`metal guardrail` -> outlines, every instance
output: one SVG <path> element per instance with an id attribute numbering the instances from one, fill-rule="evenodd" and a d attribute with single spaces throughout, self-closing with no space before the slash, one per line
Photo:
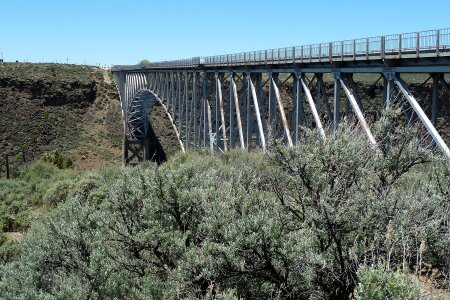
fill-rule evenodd
<path id="1" fill-rule="evenodd" d="M 450 28 L 445 29 L 440 29 L 409 33 L 387 35 L 349 40 L 300 46 L 289 47 L 222 55 L 167 61 L 151 63 L 146 65 L 124 66 L 117 66 L 113 69 L 170 68 L 189 68 L 201 66 L 211 67 L 224 66 L 254 65 L 287 64 L 319 62 L 347 61 L 352 60 L 374 60 L 388 58 L 436 57 L 443 54 L 450 55 Z"/>

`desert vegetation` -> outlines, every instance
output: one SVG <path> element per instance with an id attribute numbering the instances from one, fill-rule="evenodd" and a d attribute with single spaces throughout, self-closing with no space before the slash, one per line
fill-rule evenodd
<path id="1" fill-rule="evenodd" d="M 450 260 L 449 199 L 450 165 L 417 142 L 412 128 L 389 126 L 396 112 L 388 112 L 373 128 L 381 147 L 372 147 L 358 128 L 343 124 L 336 137 L 320 140 L 315 132 L 304 129 L 304 137 L 299 147 L 287 148 L 273 140 L 267 153 L 246 153 L 236 150 L 218 156 L 200 152 L 176 155 L 163 164 L 144 163 L 134 168 L 114 168 L 82 173 L 40 161 L 22 170 L 18 178 L 0 181 L 0 203 L 15 203 L 16 210 L 0 213 L 3 233 L 1 244 L 0 295 L 5 299 L 184 299 L 188 298 L 251 299 L 437 299 L 420 288 L 416 278 L 430 272 L 435 286 L 441 290 L 448 289 Z M 20 243 L 11 241 L 5 232 L 28 229 Z M 36 206 L 47 212 L 36 215 Z"/>

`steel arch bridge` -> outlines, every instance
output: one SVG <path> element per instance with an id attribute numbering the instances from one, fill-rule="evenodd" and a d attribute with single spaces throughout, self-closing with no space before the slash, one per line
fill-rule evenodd
<path id="1" fill-rule="evenodd" d="M 208 147 L 212 152 L 226 151 L 235 147 L 249 150 L 256 148 L 266 150 L 268 146 L 268 135 L 281 139 L 290 147 L 299 143 L 302 126 L 316 128 L 323 139 L 337 130 L 342 117 L 354 115 L 367 136 L 369 143 L 377 143 L 371 131 L 368 118 L 365 107 L 372 104 L 361 97 L 353 75 L 360 73 L 378 74 L 378 81 L 383 82 L 383 103 L 374 107 L 380 112 L 394 102 L 399 102 L 404 109 L 405 120 L 419 124 L 446 158 L 450 161 L 450 151 L 437 126 L 442 117 L 449 115 L 447 105 L 438 106 L 440 96 L 450 95 L 450 87 L 444 76 L 450 73 L 450 28 L 428 31 L 364 38 L 344 41 L 214 56 L 153 63 L 146 65 L 116 66 L 112 71 L 120 96 L 124 126 L 123 161 L 125 165 L 132 161 L 149 159 L 147 130 L 149 113 L 157 101 L 162 105 L 170 120 L 178 138 L 181 151 Z M 408 73 L 425 73 L 432 80 L 431 101 L 416 98 L 402 76 Z M 333 93 L 326 93 L 331 84 L 323 78 L 330 77 Z M 281 90 L 288 91 L 290 96 L 283 99 Z"/>

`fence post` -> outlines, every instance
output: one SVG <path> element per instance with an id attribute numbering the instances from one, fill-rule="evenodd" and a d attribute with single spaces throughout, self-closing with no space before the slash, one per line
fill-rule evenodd
<path id="1" fill-rule="evenodd" d="M 293 64 L 295 65 L 296 54 L 295 51 L 295 47 L 292 47 L 292 56 Z"/>
<path id="2" fill-rule="evenodd" d="M 329 61 L 332 62 L 332 58 L 333 52 L 332 44 L 330 41 L 329 46 Z"/>
<path id="3" fill-rule="evenodd" d="M 369 38 L 366 38 L 366 60 L 369 60 Z"/>
<path id="4" fill-rule="evenodd" d="M 319 58 L 319 62 L 321 62 L 322 48 L 322 44 L 319 44 L 319 55 L 318 53 Z"/>
<path id="5" fill-rule="evenodd" d="M 5 155 L 6 169 L 6 178 L 9 179 L 10 177 L 10 170 L 9 163 L 9 159 L 8 155 Z"/>
<path id="6" fill-rule="evenodd" d="M 303 44 L 301 47 L 301 63 L 303 63 L 303 55 L 304 57 Z"/>
<path id="7" fill-rule="evenodd" d="M 439 56 L 440 39 L 440 30 L 437 30 L 436 33 L 436 56 Z"/>
<path id="8" fill-rule="evenodd" d="M 417 57 L 419 57 L 420 41 L 420 34 L 418 31 L 416 34 L 416 53 Z"/>
<path id="9" fill-rule="evenodd" d="M 357 59 L 356 58 L 356 40 L 353 40 L 353 60 Z"/>

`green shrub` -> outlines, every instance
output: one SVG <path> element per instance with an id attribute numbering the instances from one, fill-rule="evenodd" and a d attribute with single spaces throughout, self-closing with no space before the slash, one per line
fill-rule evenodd
<path id="1" fill-rule="evenodd" d="M 7 298 L 136 299 L 186 298 L 311 299 L 346 299 L 353 292 L 357 281 L 365 288 L 358 287 L 358 293 L 372 292 L 371 282 L 386 282 L 390 293 L 396 293 L 405 299 L 411 299 L 401 273 L 381 273 L 377 270 L 365 271 L 364 266 L 384 263 L 390 270 L 402 267 L 420 268 L 422 262 L 444 267 L 447 260 L 449 198 L 448 190 L 449 174 L 447 165 L 419 146 L 406 129 L 388 133 L 381 152 L 370 146 L 358 129 L 342 126 L 337 137 L 324 141 L 318 140 L 315 132 L 308 132 L 302 145 L 289 149 L 275 143 L 269 152 L 248 154 L 238 150 L 215 156 L 204 153 L 179 154 L 160 166 L 146 163 L 134 168 L 113 168 L 79 177 L 51 165 L 35 165 L 21 175 L 21 181 L 36 181 L 37 173 L 42 173 L 49 185 L 35 183 L 35 189 L 42 192 L 42 201 L 55 208 L 38 223 L 34 223 L 23 243 L 21 259 L 0 268 L 0 294 Z M 377 134 L 382 135 L 384 126 L 378 125 Z"/>
<path id="2" fill-rule="evenodd" d="M 33 192 L 30 186 L 25 181 L 15 180 L 0 180 L 0 232 L 23 230 L 29 226 L 30 222 L 28 215 L 28 198 Z"/>
<path id="3" fill-rule="evenodd" d="M 360 300 L 414 300 L 439 299 L 428 297 L 422 294 L 418 282 L 409 279 L 406 273 L 399 271 L 394 271 L 388 272 L 381 268 L 376 268 L 362 267 L 357 271 L 358 281 L 358 285 L 355 294 L 355 299 Z"/>
<path id="4" fill-rule="evenodd" d="M 13 231 L 21 231 L 27 229 L 30 224 L 30 213 L 38 207 L 44 204 L 49 207 L 54 206 L 60 202 L 64 202 L 70 191 L 75 188 L 80 177 L 74 172 L 61 170 L 56 166 L 42 161 L 38 161 L 32 164 L 23 166 L 15 179 L 0 179 L 0 232 Z"/>
<path id="5" fill-rule="evenodd" d="M 73 167 L 73 163 L 71 159 L 60 154 L 57 150 L 54 150 L 51 154 L 47 153 L 44 154 L 42 158 L 43 161 L 56 165 L 59 169 L 66 169 L 71 168 Z"/>
<path id="6" fill-rule="evenodd" d="M 0 234 L 0 265 L 4 265 L 2 264 L 8 263 L 18 258 L 20 254 L 20 245 L 17 243 L 6 238 L 4 235 Z"/>

